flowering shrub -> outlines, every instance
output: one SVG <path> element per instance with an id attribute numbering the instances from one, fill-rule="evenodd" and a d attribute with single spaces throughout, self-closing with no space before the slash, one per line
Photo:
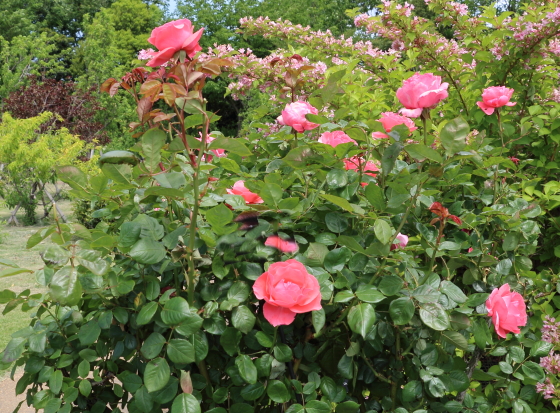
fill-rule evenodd
<path id="1" fill-rule="evenodd" d="M 281 23 L 271 24 L 265 19 L 243 20 L 247 30 L 286 37 L 302 47 L 297 53 L 278 51 L 268 62 L 254 60 L 250 52 L 189 55 L 184 41 L 164 65 L 151 71 L 139 67 L 119 81 L 110 78 L 102 88 L 113 95 L 122 87 L 137 99 L 139 121 L 131 126 L 139 142 L 128 152 L 105 154 L 100 175 L 87 175 L 68 165 L 58 169 L 76 197 L 106 203 L 95 215 L 108 218 L 91 231 L 60 222 L 30 237 L 30 248 L 50 236 L 54 243 L 42 254 L 46 266 L 36 274 L 49 293 L 31 297 L 6 290 L 0 296 L 12 308 L 32 309 L 32 326 L 17 333 L 2 354 L 2 367 L 25 366 L 17 387 L 35 408 L 68 413 L 73 411 L 188 412 L 369 412 L 554 411 L 554 405 L 546 398 L 556 393 L 551 358 L 550 328 L 542 330 L 544 317 L 558 314 L 558 276 L 551 270 L 538 268 L 543 208 L 553 209 L 560 186 L 539 186 L 531 169 L 543 168 L 544 139 L 556 142 L 557 105 L 544 100 L 552 88 L 553 60 L 541 72 L 534 70 L 533 92 L 524 86 L 532 61 L 519 60 L 549 46 L 556 17 L 551 5 L 529 6 L 527 15 L 496 18 L 490 11 L 475 19 L 453 3 L 431 0 L 430 8 L 458 30 L 455 42 L 444 40 L 413 14 L 411 7 L 384 2 L 380 17 L 358 17 L 356 22 L 393 39 L 408 58 L 399 63 L 400 51 L 381 52 L 353 42 Z M 207 76 L 242 76 L 244 69 L 254 77 L 248 85 L 274 91 L 275 100 L 261 111 L 282 119 L 271 125 L 254 122 L 243 136 L 228 138 L 211 128 L 219 116 L 207 111 L 202 90 Z M 482 45 L 509 42 L 503 26 L 533 21 L 543 36 L 531 37 L 530 47 L 511 45 L 516 58 L 498 63 Z M 503 85 L 515 90 L 516 107 L 486 102 L 496 112 L 487 116 L 477 105 L 485 88 Z M 329 57 L 332 63 L 314 83 L 302 80 Z M 396 116 L 400 101 L 420 119 Z M 386 133 L 384 139 L 370 139 L 374 132 Z"/>

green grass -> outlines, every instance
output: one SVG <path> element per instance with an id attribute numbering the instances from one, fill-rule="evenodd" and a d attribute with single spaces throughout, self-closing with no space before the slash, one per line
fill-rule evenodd
<path id="1" fill-rule="evenodd" d="M 40 225 L 23 227 L 5 226 L 1 228 L 0 257 L 14 261 L 21 267 L 36 271 L 44 266 L 40 254 L 50 243 L 49 239 L 30 249 L 26 249 L 27 239 L 34 233 L 52 222 L 47 220 Z M 1 328 L 0 333 L 0 351 L 4 349 L 14 332 L 29 325 L 31 312 L 25 313 L 19 307 L 4 315 L 0 315 Z M 8 288 L 17 294 L 27 289 L 34 293 L 44 292 L 45 288 L 37 284 L 34 273 L 24 273 L 0 279 L 0 291 Z M 72 214 L 71 201 L 65 200 L 59 202 L 59 206 L 63 213 L 70 219 Z M 11 213 L 3 205 L 0 209 L 0 220 L 5 221 Z M 38 216 L 42 216 L 42 209 L 37 208 Z M 0 314 L 4 309 L 6 305 L 0 305 Z M 21 221 L 20 215 L 16 216 Z"/>

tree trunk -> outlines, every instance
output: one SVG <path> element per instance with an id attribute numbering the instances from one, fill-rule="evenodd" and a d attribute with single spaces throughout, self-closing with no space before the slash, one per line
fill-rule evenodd
<path id="1" fill-rule="evenodd" d="M 7 225 L 9 225 L 13 223 L 13 225 L 19 226 L 19 222 L 16 217 L 16 215 L 18 211 L 20 208 L 20 204 L 18 204 L 14 209 L 11 214 L 10 218 L 7 221 Z"/>

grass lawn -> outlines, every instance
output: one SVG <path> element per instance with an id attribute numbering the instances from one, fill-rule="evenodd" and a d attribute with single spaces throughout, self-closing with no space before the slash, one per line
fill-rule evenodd
<path id="1" fill-rule="evenodd" d="M 41 228 L 51 223 L 43 221 L 42 226 L 30 226 L 24 227 L 4 226 L 0 231 L 2 241 L 0 245 L 0 258 L 5 258 L 13 261 L 23 267 L 34 271 L 44 267 L 40 254 L 51 241 L 47 240 L 31 249 L 26 249 L 26 242 L 30 236 Z M 11 338 L 11 334 L 29 324 L 30 318 L 30 313 L 22 312 L 19 307 L 5 315 L 1 315 L 6 305 L 0 305 L 0 321 L 2 326 L 0 333 L 0 351 L 4 349 Z M 3 278 L 0 278 L 0 291 L 8 288 L 17 294 L 29 288 L 34 293 L 45 291 L 44 287 L 37 284 L 33 273 L 26 273 Z M 65 215 L 71 219 L 72 209 L 71 201 L 63 200 L 58 203 L 60 208 Z M 0 207 L 0 220 L 5 222 L 11 212 L 4 207 Z M 37 208 L 38 216 L 42 216 L 42 210 Z M 18 221 L 24 215 L 17 215 Z M 0 372 L 0 378 L 2 378 L 2 372 Z"/>

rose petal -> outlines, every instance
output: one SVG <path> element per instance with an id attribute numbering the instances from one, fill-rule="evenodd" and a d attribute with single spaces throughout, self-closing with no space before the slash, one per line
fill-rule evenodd
<path id="1" fill-rule="evenodd" d="M 296 313 L 287 308 L 280 307 L 270 304 L 266 302 L 263 307 L 263 314 L 266 319 L 272 326 L 276 327 L 280 325 L 288 325 L 292 323 L 295 319 Z"/>

